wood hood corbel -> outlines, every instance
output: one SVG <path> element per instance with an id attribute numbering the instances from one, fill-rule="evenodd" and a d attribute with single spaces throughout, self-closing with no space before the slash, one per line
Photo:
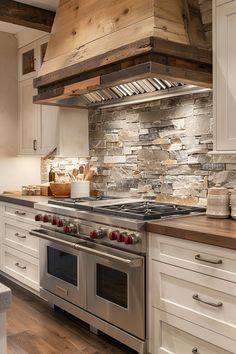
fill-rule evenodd
<path id="1" fill-rule="evenodd" d="M 148 95 L 157 95 L 161 92 L 167 92 L 178 87 L 184 92 L 184 87 L 192 85 L 208 88 L 212 88 L 212 54 L 208 47 L 202 25 L 197 1 L 193 0 L 102 0 L 98 2 L 94 0 L 61 0 L 59 7 L 56 14 L 44 62 L 39 73 L 39 77 L 34 80 L 34 87 L 38 89 L 38 93 L 34 98 L 34 103 L 62 106 L 85 107 L 85 108 L 101 106 L 107 103 L 116 101 L 121 103 L 132 96 L 146 97 Z"/>

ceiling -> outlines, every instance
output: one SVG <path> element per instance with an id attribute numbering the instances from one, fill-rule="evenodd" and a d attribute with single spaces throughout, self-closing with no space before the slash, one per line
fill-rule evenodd
<path id="1" fill-rule="evenodd" d="M 45 9 L 52 10 L 56 10 L 57 7 L 59 3 L 59 0 L 16 0 L 19 2 L 34 6 Z"/>
<path id="2" fill-rule="evenodd" d="M 59 3 L 59 0 L 16 0 L 19 2 L 46 9 L 55 11 Z M 1 32 L 5 32 L 15 34 L 21 31 L 24 27 L 0 21 L 0 30 Z"/>

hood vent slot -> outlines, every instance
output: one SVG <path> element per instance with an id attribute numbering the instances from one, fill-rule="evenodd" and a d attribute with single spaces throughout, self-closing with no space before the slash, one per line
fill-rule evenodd
<path id="1" fill-rule="evenodd" d="M 164 90 L 180 86 L 184 86 L 184 83 L 176 83 L 165 80 L 161 80 L 156 78 L 147 79 L 136 81 L 130 83 L 118 85 L 113 87 L 101 90 L 96 91 L 92 93 L 85 94 L 84 96 L 88 101 L 88 103 L 93 104 L 109 101 L 114 99 L 118 99 L 132 96 L 137 95 L 148 93 Z"/>

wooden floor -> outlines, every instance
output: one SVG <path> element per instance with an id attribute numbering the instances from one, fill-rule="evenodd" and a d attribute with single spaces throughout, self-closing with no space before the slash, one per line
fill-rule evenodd
<path id="1" fill-rule="evenodd" d="M 125 353 L 130 354 L 136 353 L 123 346 L 109 337 L 102 335 L 97 336 L 89 332 L 88 328 L 83 323 L 61 311 L 56 311 L 50 308 L 41 300 L 38 297 L 31 294 L 1 277 L 0 281 L 8 286 L 12 289 L 13 297 L 13 302 L 11 307 L 7 313 L 7 332 L 8 354 L 121 354 Z"/>

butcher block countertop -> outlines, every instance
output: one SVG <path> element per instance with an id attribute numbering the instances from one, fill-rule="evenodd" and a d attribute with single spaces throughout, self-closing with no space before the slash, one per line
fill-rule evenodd
<path id="1" fill-rule="evenodd" d="M 230 218 L 228 219 L 217 219 L 209 218 L 205 215 L 196 215 L 194 216 L 189 216 L 163 220 L 161 221 L 151 221 L 147 223 L 147 231 L 154 233 L 189 240 L 208 244 L 236 250 L 236 220 Z"/>

